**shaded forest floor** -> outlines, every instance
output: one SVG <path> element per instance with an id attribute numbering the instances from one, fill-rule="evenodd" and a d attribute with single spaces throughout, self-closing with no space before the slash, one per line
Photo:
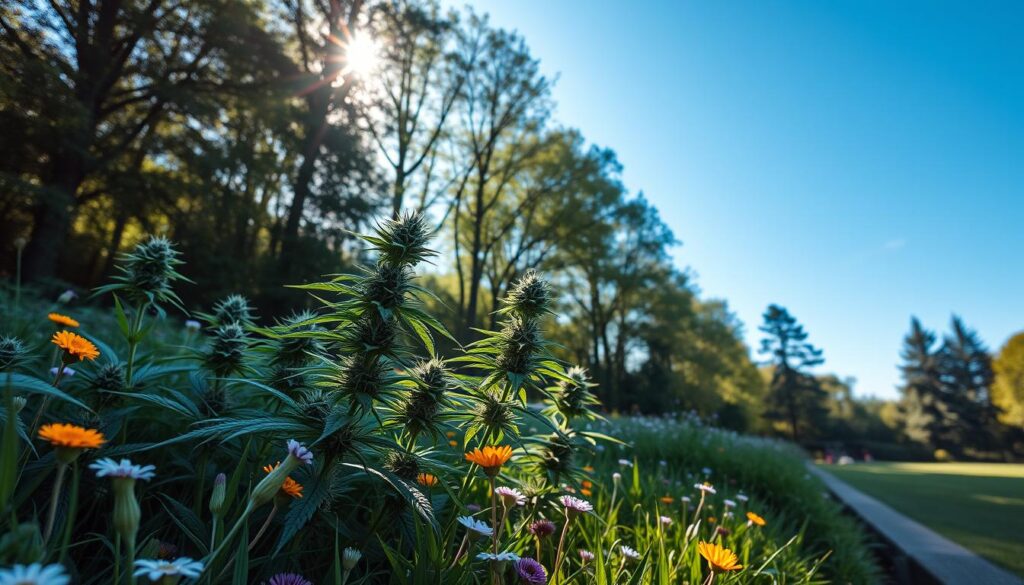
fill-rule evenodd
<path id="1" fill-rule="evenodd" d="M 1024 464 L 954 463 L 909 463 L 879 462 L 844 466 L 832 465 L 822 467 L 844 481 L 982 556 L 1024 577 Z"/>

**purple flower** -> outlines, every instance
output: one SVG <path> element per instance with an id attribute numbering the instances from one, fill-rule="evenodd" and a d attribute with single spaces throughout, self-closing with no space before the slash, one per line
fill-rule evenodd
<path id="1" fill-rule="evenodd" d="M 300 575 L 292 573 L 280 573 L 272 577 L 266 585 L 312 585 L 311 582 Z"/>
<path id="2" fill-rule="evenodd" d="M 559 500 L 566 509 L 573 512 L 582 513 L 588 512 L 593 510 L 593 506 L 589 502 L 573 496 L 564 495 L 559 498 Z"/>
<path id="3" fill-rule="evenodd" d="M 529 525 L 528 530 L 532 535 L 542 538 L 552 535 L 556 530 L 555 524 L 549 520 L 541 519 L 533 522 Z"/>
<path id="4" fill-rule="evenodd" d="M 289 455 L 298 459 L 307 464 L 312 464 L 313 460 L 313 455 L 310 450 L 294 439 L 290 439 L 287 444 Z"/>
<path id="5" fill-rule="evenodd" d="M 534 559 L 527 557 L 522 557 L 515 565 L 516 572 L 521 583 L 527 585 L 545 585 L 547 582 L 547 576 L 546 571 L 542 565 Z"/>
<path id="6" fill-rule="evenodd" d="M 592 552 L 581 548 L 578 552 L 582 562 L 585 564 L 594 560 L 595 556 Z"/>
<path id="7" fill-rule="evenodd" d="M 500 497 L 504 505 L 508 507 L 515 505 L 522 506 L 526 504 L 526 497 L 518 489 L 502 486 L 494 489 L 496 495 Z"/>

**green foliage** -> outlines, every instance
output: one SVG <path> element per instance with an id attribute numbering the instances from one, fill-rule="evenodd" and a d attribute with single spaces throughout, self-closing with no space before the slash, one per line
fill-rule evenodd
<path id="1" fill-rule="evenodd" d="M 937 348 L 935 334 L 923 328 L 917 319 L 912 319 L 911 330 L 904 342 L 902 371 L 904 380 L 901 408 L 904 433 L 913 441 L 960 456 L 990 452 L 1000 444 L 1010 444 L 1002 436 L 1008 433 L 999 426 L 997 419 L 998 409 L 994 402 L 992 389 L 994 376 L 991 357 L 975 332 L 967 328 L 958 317 L 953 317 L 950 333 Z"/>
<path id="2" fill-rule="evenodd" d="M 260 582 L 281 571 L 300 572 L 312 580 L 340 573 L 350 582 L 481 583 L 514 567 L 476 560 L 482 550 L 536 555 L 536 542 L 526 527 L 536 519 L 565 520 L 558 496 L 570 492 L 593 498 L 597 513 L 581 516 L 568 533 L 560 583 L 586 571 L 609 570 L 607 582 L 660 583 L 703 576 L 694 541 L 715 538 L 702 523 L 690 534 L 660 525 L 656 499 L 666 487 L 689 492 L 696 454 L 717 450 L 743 451 L 744 440 L 694 423 L 640 421 L 601 422 L 590 382 L 581 368 L 568 368 L 552 356 L 543 334 L 552 294 L 535 273 L 523 276 L 506 300 L 501 325 L 448 361 L 433 354 L 435 334 L 447 339 L 447 331 L 421 307 L 427 291 L 416 284 L 416 263 L 429 255 L 426 239 L 406 238 L 400 247 L 387 243 L 394 233 L 407 234 L 419 218 L 409 215 L 384 225 L 365 240 L 380 250 L 417 249 L 417 254 L 379 254 L 370 270 L 300 287 L 315 293 L 320 309 L 296 314 L 271 327 L 246 326 L 241 296 L 220 305 L 204 335 L 155 315 L 144 326 L 141 309 L 78 313 L 85 326 L 105 331 L 109 343 L 91 334 L 103 356 L 75 365 L 78 373 L 48 382 L 35 374 L 3 373 L 8 385 L 3 443 L 4 465 L 0 470 L 2 563 L 59 562 L 82 584 L 125 581 L 133 558 L 189 556 L 205 564 L 200 583 Z M 816 583 L 828 523 L 835 511 L 780 501 L 778 513 L 765 508 L 767 530 L 734 530 L 723 540 L 748 562 L 751 582 L 769 573 L 790 583 Z M 100 450 L 84 452 L 72 469 L 70 487 L 48 482 L 55 467 L 51 446 L 35 437 L 39 423 L 69 422 L 100 430 L 108 440 Z M 156 464 L 156 477 L 112 498 L 110 479 L 96 476 L 86 464 L 103 456 Z M 492 478 L 466 463 L 462 451 L 500 443 L 513 445 L 513 458 Z M 608 499 L 615 450 L 628 448 L 610 437 L 622 434 L 634 442 L 633 486 Z M 522 490 L 524 506 L 488 503 L 492 482 Z M 607 547 L 616 564 L 582 566 L 575 547 Z M 479 542 L 466 538 L 463 516 L 475 516 L 501 531 Z M 856 583 L 869 565 L 824 563 L 821 570 Z M 140 523 L 114 535 L 110 510 L 131 510 Z M 670 446 L 686 465 L 655 466 L 650 451 Z M 40 510 L 54 509 L 54 536 L 39 541 Z M 401 293 L 381 285 L 380 273 L 403 273 Z M 750 479 L 737 470 L 711 478 L 725 485 Z M 620 543 L 642 551 L 639 562 L 622 562 Z M 540 547 L 540 560 L 553 571 L 553 540 Z M 387 343 L 368 333 L 367 325 L 391 327 Z M 45 372 L 37 356 L 22 361 L 24 371 Z M 340 555 L 342 545 L 362 551 L 363 561 Z M 46 332 L 25 345 L 39 356 Z M 670 442 L 654 441 L 647 433 L 677 433 Z M 779 447 L 759 444 L 751 460 Z M 546 401 L 543 410 L 526 401 L 531 394 Z M 312 464 L 305 465 L 300 444 L 311 449 Z M 776 486 L 767 486 L 762 501 L 769 506 Z M 702 513 L 721 512 L 716 499 Z M 296 484 L 279 484 L 287 472 Z M 21 548 L 2 544 L 18 537 Z M 860 542 L 845 543 L 855 555 Z"/>
<path id="3" fill-rule="evenodd" d="M 1024 427 L 1024 334 L 1018 333 L 1009 339 L 992 362 L 992 366 L 995 377 L 991 387 L 992 402 L 1000 411 L 999 418 L 1005 424 L 1018 427 Z"/>
<path id="4" fill-rule="evenodd" d="M 760 352 L 768 355 L 773 368 L 765 417 L 788 424 L 791 438 L 795 441 L 805 440 L 818 429 L 822 427 L 826 416 L 825 403 L 826 394 L 817 379 L 804 370 L 824 363 L 822 352 L 806 341 L 808 335 L 800 324 L 783 308 L 777 305 L 770 305 L 764 315 L 764 324 L 759 328 L 767 335 L 762 341 Z"/>

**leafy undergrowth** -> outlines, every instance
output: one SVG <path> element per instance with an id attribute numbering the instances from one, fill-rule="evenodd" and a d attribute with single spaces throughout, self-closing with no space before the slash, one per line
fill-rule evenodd
<path id="1" fill-rule="evenodd" d="M 363 272 L 304 287 L 322 304 L 319 311 L 294 314 L 269 326 L 257 326 L 245 297 L 231 296 L 189 322 L 172 289 L 183 266 L 170 243 L 155 237 L 123 259 L 122 275 L 99 291 L 114 309 L 61 304 L 58 310 L 26 297 L 17 309 L 5 300 L 0 356 L 5 418 L 0 465 L 0 566 L 16 565 L 0 581 L 47 566 L 52 585 L 64 585 L 64 572 L 77 583 L 177 582 L 302 584 L 553 583 L 870 583 L 875 577 L 860 533 L 805 475 L 799 454 L 779 443 L 740 437 L 685 420 L 629 418 L 603 422 L 585 371 L 557 361 L 548 351 L 542 328 L 553 293 L 536 274 L 523 275 L 504 300 L 500 331 L 490 331 L 446 361 L 435 355 L 435 336 L 450 334 L 424 310 L 413 267 L 429 256 L 423 220 L 412 216 L 384 223 L 366 241 L 378 261 Z"/>
<path id="2" fill-rule="evenodd" d="M 638 548 L 650 548 L 659 554 L 664 545 L 667 557 L 686 549 L 684 519 L 691 521 L 700 499 L 696 484 L 710 483 L 718 493 L 708 497 L 698 539 L 709 539 L 719 527 L 729 531 L 720 540 L 738 553 L 743 564 L 755 572 L 769 556 L 782 549 L 762 572 L 770 577 L 750 582 L 804 583 L 830 581 L 840 583 L 878 583 L 881 579 L 865 534 L 855 520 L 842 513 L 841 506 L 827 496 L 823 483 L 807 474 L 804 453 L 787 442 L 741 435 L 730 431 L 709 427 L 696 418 L 618 417 L 593 426 L 595 430 L 621 438 L 627 445 L 607 447 L 599 452 L 594 464 L 602 483 L 594 498 L 600 509 L 610 498 L 610 474 L 622 473 L 624 484 L 618 489 L 618 527 L 610 533 Z M 658 559 L 659 583 L 698 582 L 699 568 L 695 558 L 683 554 L 685 561 L 676 571 L 669 571 L 670 580 L 662 580 L 660 574 L 676 565 Z M 766 519 L 766 526 L 752 531 L 744 512 L 752 511 Z M 673 520 L 661 539 L 653 528 L 661 514 Z M 735 508 L 726 509 L 725 500 L 737 503 Z"/>

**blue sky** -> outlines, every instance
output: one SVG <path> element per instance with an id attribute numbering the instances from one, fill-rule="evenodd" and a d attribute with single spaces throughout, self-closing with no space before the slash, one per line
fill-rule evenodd
<path id="1" fill-rule="evenodd" d="M 1024 326 L 1024 54 L 1024 4 L 989 2 L 778 1 L 622 2 L 587 0 L 478 0 L 471 5 L 491 15 L 493 24 L 522 32 L 546 75 L 560 75 L 554 91 L 558 122 L 579 128 L 590 141 L 617 150 L 628 188 L 646 193 L 684 244 L 674 252 L 678 265 L 692 267 L 706 296 L 725 298 L 745 324 L 748 341 L 755 347 L 761 313 L 770 302 L 784 305 L 803 323 L 828 360 L 821 370 L 858 378 L 858 395 L 896 396 L 898 352 L 912 314 L 930 327 L 946 330 L 951 313 L 961 314 L 994 349 Z"/>

